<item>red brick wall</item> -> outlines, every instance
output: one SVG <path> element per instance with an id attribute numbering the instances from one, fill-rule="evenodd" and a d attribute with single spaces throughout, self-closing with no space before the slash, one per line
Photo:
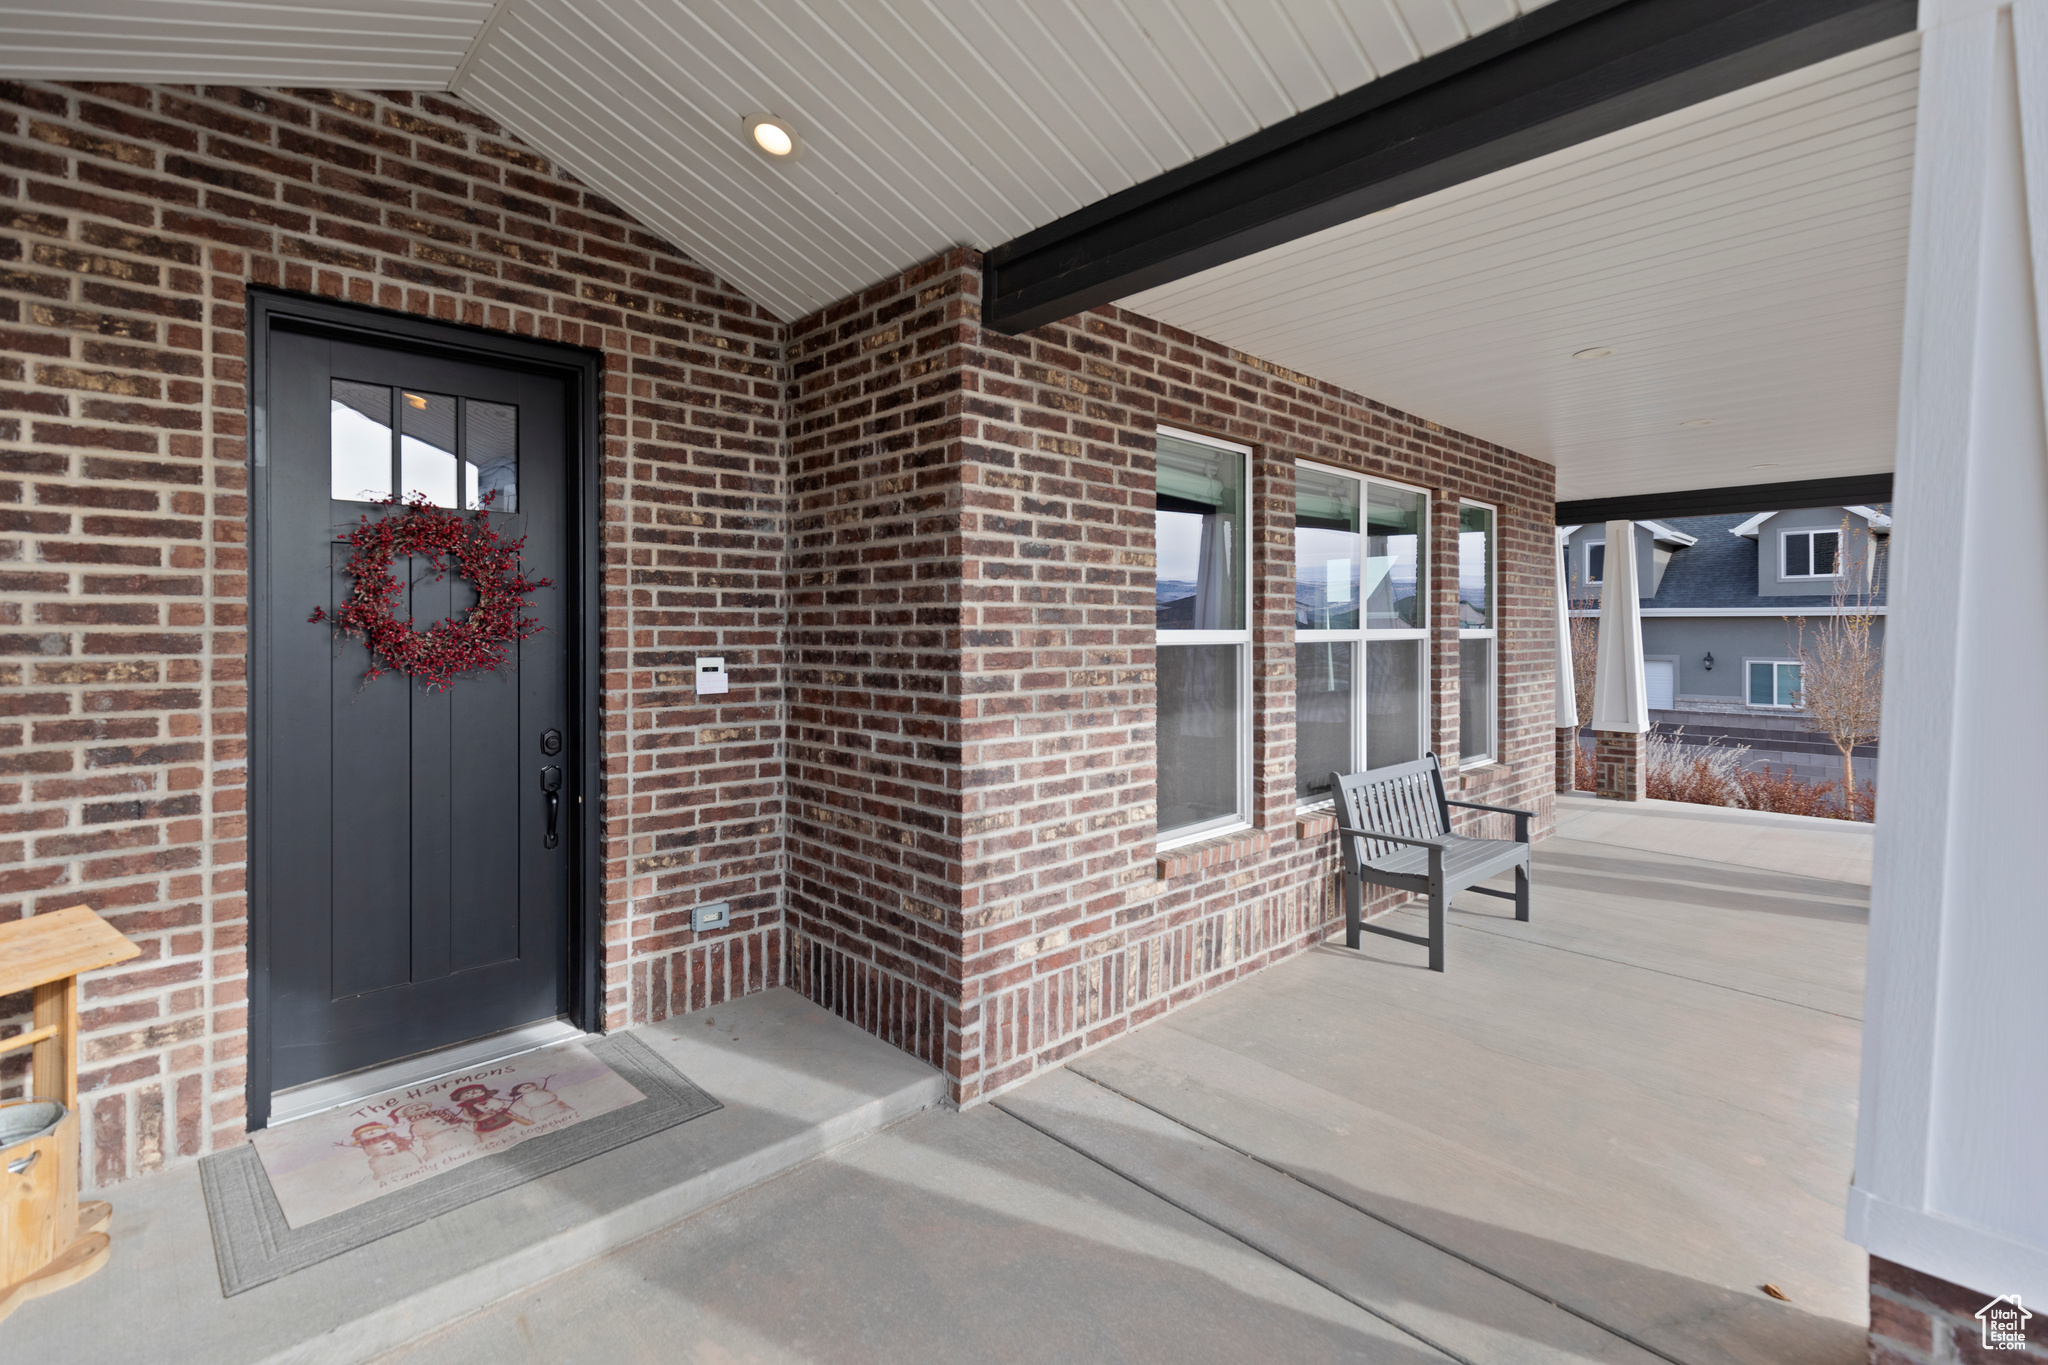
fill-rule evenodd
<path id="1" fill-rule="evenodd" d="M 978 328 L 979 258 L 959 251 L 793 326 L 791 921 L 794 983 L 847 1016 L 946 1067 L 957 1099 L 972 1100 L 1323 937 L 1338 916 L 1328 821 L 1296 821 L 1293 764 L 1293 459 L 1304 456 L 1433 489 L 1436 691 L 1430 720 L 1440 754 L 1457 753 L 1455 531 L 1459 496 L 1500 508 L 1502 762 L 1452 780 L 1488 801 L 1550 808 L 1553 771 L 1550 616 L 1553 485 L 1550 467 L 1114 308 L 1011 339 Z M 1254 834 L 1154 856 L 1152 434 L 1163 421 L 1254 446 Z"/>
<path id="2" fill-rule="evenodd" d="M 1974 1316 L 1992 1300 L 1994 1293 L 1973 1290 L 1872 1255 L 1870 1259 L 1870 1310 L 1869 1359 L 1872 1365 L 2020 1365 L 2041 1365 L 2048 1360 L 2048 1330 L 2042 1330 L 2040 1309 L 2033 1309 L 2025 1349 L 1984 1349 L 1982 1325 Z"/>
<path id="3" fill-rule="evenodd" d="M 244 288 L 251 281 L 594 348 L 605 356 L 605 876 L 609 1023 L 647 1022 L 784 980 L 947 1071 L 968 1101 L 1320 938 L 1337 917 L 1327 822 L 1295 820 L 1292 793 L 1292 459 L 1307 455 L 1436 489 L 1437 678 L 1431 726 L 1447 756 L 1457 736 L 1451 530 L 1460 494 L 1500 506 L 1504 762 L 1457 780 L 1486 799 L 1548 806 L 1550 468 L 1114 308 L 1014 339 L 978 328 L 979 260 L 957 251 L 788 328 L 460 104 L 425 95 L 0 85 L 0 650 L 0 918 L 85 901 L 143 943 L 143 960 L 88 982 L 88 1166 L 101 1184 L 239 1140 L 243 1122 Z M 1162 419 L 1254 445 L 1256 829 L 1252 836 L 1154 856 L 1152 433 Z M 700 707 L 689 684 L 697 653 L 725 655 L 735 691 Z M 733 929 L 699 942 L 686 928 L 691 903 L 722 897 L 735 905 Z"/>
<path id="4" fill-rule="evenodd" d="M 779 980 L 783 327 L 732 289 L 460 104 L 428 95 L 0 84 L 0 815 L 0 921 L 83 901 L 141 943 L 142 959 L 86 982 L 83 1057 L 89 1178 L 101 1184 L 240 1140 L 243 1125 L 244 1019 L 245 283 L 252 281 L 602 350 L 605 368 L 605 868 L 609 1020 L 644 1020 Z M 700 707 L 688 682 L 696 652 L 723 654 L 736 679 L 730 695 Z M 731 898 L 733 928 L 698 943 L 686 927 L 689 903 Z M 0 1094 L 20 1091 L 20 1058 L 0 1078 Z"/>

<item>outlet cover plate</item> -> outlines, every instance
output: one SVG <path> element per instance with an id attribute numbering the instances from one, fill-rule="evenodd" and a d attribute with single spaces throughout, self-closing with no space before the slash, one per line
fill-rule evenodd
<path id="1" fill-rule="evenodd" d="M 694 906 L 692 912 L 692 927 L 695 932 L 726 927 L 730 921 L 730 902 L 716 902 Z"/>

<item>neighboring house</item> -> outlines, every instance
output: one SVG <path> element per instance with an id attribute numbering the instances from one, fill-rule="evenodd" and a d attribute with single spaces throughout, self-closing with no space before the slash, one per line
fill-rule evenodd
<path id="1" fill-rule="evenodd" d="M 1853 598 L 1870 602 L 1878 616 L 1872 635 L 1882 645 L 1885 605 L 1884 550 L 1891 528 L 1890 507 L 1846 506 L 1636 522 L 1634 540 L 1644 594 L 1640 599 L 1649 708 L 1658 731 L 1749 745 L 1748 766 L 1791 770 L 1811 779 L 1840 779 L 1840 755 L 1825 735 L 1808 729 L 1806 713 L 1798 706 L 1800 617 L 1811 623 L 1834 610 L 1835 587 L 1845 578 Z M 1575 613 L 1595 613 L 1608 550 L 1604 526 L 1565 527 L 1566 569 Z M 1875 778 L 1876 744 L 1855 751 L 1858 778 Z"/>

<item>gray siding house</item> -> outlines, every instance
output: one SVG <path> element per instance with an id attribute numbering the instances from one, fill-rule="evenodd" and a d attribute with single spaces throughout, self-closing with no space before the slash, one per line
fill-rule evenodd
<path id="1" fill-rule="evenodd" d="M 1798 705 L 1800 618 L 1810 623 L 1832 612 L 1837 584 L 1873 606 L 1879 617 L 1872 634 L 1882 646 L 1885 607 L 1884 552 L 1892 525 L 1889 506 L 1843 506 L 1636 522 L 1634 548 L 1645 593 L 1640 599 L 1649 705 L 1657 731 L 1750 746 L 1748 766 L 1791 770 L 1814 781 L 1840 778 L 1840 757 L 1827 737 L 1806 728 L 1807 716 Z M 1567 577 L 1575 615 L 1595 615 L 1607 552 L 1605 526 L 1563 527 Z M 1858 781 L 1875 777 L 1877 745 L 1856 750 Z"/>

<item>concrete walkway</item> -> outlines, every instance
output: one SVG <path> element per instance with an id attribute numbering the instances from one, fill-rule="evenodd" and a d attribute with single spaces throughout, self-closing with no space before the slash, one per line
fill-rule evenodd
<path id="1" fill-rule="evenodd" d="M 1652 803 L 1628 809 L 1565 798 L 1557 836 L 1540 851 L 1534 921 L 1522 926 L 1479 896 L 1454 909 L 1448 974 L 1423 971 L 1421 950 L 1377 939 L 1360 954 L 1326 946 L 1217 994 L 970 1113 L 925 1112 L 430 1336 L 390 1357 L 407 1362 L 1016 1360 L 1021 1361 L 1666 1361 L 1689 1365 L 1850 1365 L 1863 1359 L 1864 1261 L 1839 1234 L 1851 1157 L 1870 838 L 1867 827 Z"/>

